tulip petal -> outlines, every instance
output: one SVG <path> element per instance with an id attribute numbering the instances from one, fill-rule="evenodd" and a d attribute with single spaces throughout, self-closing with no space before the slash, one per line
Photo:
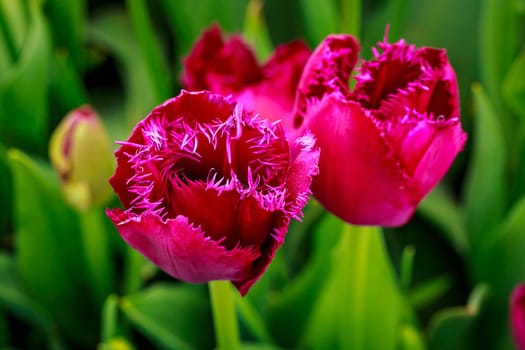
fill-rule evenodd
<path id="1" fill-rule="evenodd" d="M 239 248 L 227 249 L 218 242 L 204 235 L 200 227 L 196 227 L 190 223 L 186 217 L 180 215 L 173 219 L 168 219 L 164 221 L 158 216 L 150 214 L 144 214 L 138 215 L 117 209 L 106 211 L 108 215 L 125 241 L 164 271 L 172 276 L 185 281 L 195 283 L 202 283 L 211 280 L 245 281 L 250 275 L 254 262 L 261 254 L 252 248 Z"/>
<path id="2" fill-rule="evenodd" d="M 369 225 L 395 226 L 406 222 L 414 212 L 416 203 L 421 199 L 422 195 L 403 171 L 374 119 L 356 102 L 344 100 L 330 94 L 314 109 L 310 111 L 306 126 L 313 131 L 321 148 L 319 163 L 320 174 L 314 178 L 312 186 L 314 195 L 327 209 L 342 219 L 353 224 Z"/>
<path id="3" fill-rule="evenodd" d="M 292 114 L 294 106 L 295 96 L 296 90 L 304 67 L 310 55 L 310 51 L 304 43 L 299 41 L 281 45 L 277 47 L 274 53 L 262 68 L 262 79 L 258 83 L 247 86 L 236 96 L 236 100 L 243 105 L 245 109 L 259 114 L 270 121 L 280 120 L 285 130 L 291 130 L 293 125 Z"/>
<path id="4" fill-rule="evenodd" d="M 310 105 L 318 102 L 325 96 L 331 93 L 336 93 L 344 97 L 349 94 L 348 81 L 357 61 L 360 48 L 358 43 L 354 37 L 350 35 L 331 35 L 324 39 L 312 54 L 306 65 L 298 87 L 296 98 L 295 117 L 294 126 L 299 128 L 302 124 L 306 111 Z"/>
<path id="5" fill-rule="evenodd" d="M 213 25 L 212 27 L 203 33 L 201 37 L 195 45 L 190 55 L 184 58 L 184 64 L 185 68 L 183 72 L 182 79 L 183 85 L 190 90 L 208 90 L 225 94 L 234 93 L 244 86 L 260 80 L 262 73 L 255 56 L 253 52 L 242 40 L 239 36 L 233 36 L 229 40 L 224 41 L 221 30 L 217 25 Z"/>

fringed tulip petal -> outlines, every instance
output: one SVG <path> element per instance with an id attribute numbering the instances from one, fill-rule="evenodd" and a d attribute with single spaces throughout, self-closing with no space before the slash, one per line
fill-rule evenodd
<path id="1" fill-rule="evenodd" d="M 207 92 L 185 92 L 157 107 L 135 127 L 129 139 L 116 151 L 117 169 L 110 182 L 127 210 L 123 211 L 116 209 L 108 212 L 123 239 L 166 272 L 177 278 L 190 282 L 203 282 L 215 279 L 231 280 L 243 296 L 266 269 L 283 240 L 291 218 L 299 217 L 308 197 L 311 178 L 316 172 L 318 153 L 312 136 L 300 147 L 290 147 L 280 123 L 270 122 L 243 111 L 240 105 L 231 99 Z"/>
<path id="2" fill-rule="evenodd" d="M 297 41 L 279 45 L 273 54 L 263 66 L 258 64 L 251 48 L 237 36 L 225 40 L 220 30 L 216 25 L 204 32 L 184 61 L 184 71 L 182 77 L 182 85 L 189 90 L 208 90 L 222 95 L 231 94 L 241 104 L 245 110 L 258 114 L 271 121 L 280 121 L 286 131 L 291 131 L 293 122 L 292 117 L 296 90 L 304 67 L 310 55 L 310 51 L 304 43 Z"/>
<path id="3" fill-rule="evenodd" d="M 332 35 L 323 41 L 311 56 L 299 85 L 295 116 L 296 127 L 300 130 L 311 130 L 316 137 L 321 151 L 319 163 L 320 174 L 313 182 L 313 195 L 329 210 L 347 222 L 364 225 L 399 226 L 409 221 L 419 202 L 443 177 L 457 155 L 462 149 L 466 139 L 459 120 L 459 99 L 455 74 L 447 59 L 445 51 L 431 48 L 416 49 L 413 45 L 408 45 L 402 40 L 393 44 L 385 42 L 378 44 L 381 51 L 374 49 L 374 60 L 363 61 L 355 78 L 357 82 L 353 91 L 349 91 L 348 84 L 359 48 L 353 37 L 346 35 Z"/>

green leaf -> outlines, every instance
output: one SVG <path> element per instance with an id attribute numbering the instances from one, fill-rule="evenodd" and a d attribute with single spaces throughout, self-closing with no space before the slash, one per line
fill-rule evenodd
<path id="1" fill-rule="evenodd" d="M 525 280 L 525 266 L 523 263 L 523 253 L 525 250 L 525 197 L 522 197 L 514 206 L 502 224 L 494 230 L 493 234 L 484 242 L 474 263 L 478 279 L 489 284 L 491 288 L 491 292 L 501 299 L 506 299 L 515 285 Z"/>
<path id="2" fill-rule="evenodd" d="M 480 285 L 475 288 L 470 297 L 466 307 L 459 307 L 446 309 L 440 312 L 433 318 L 430 329 L 430 342 L 429 340 L 430 349 L 443 350 L 470 349 L 477 349 L 473 344 L 474 337 L 479 337 L 474 328 L 479 317 L 481 309 L 486 299 L 487 289 L 485 285 Z"/>
<path id="3" fill-rule="evenodd" d="M 471 235 L 471 245 L 477 245 L 481 239 L 485 239 L 484 233 L 486 233 L 496 226 L 501 220 L 506 206 L 505 164 L 506 154 L 504 134 L 498 115 L 490 101 L 479 84 L 474 84 L 472 89 L 474 96 L 474 105 L 476 114 L 472 156 L 466 179 L 465 189 L 466 223 Z"/>
<path id="4" fill-rule="evenodd" d="M 14 179 L 14 212 L 16 264 L 21 282 L 29 297 L 46 309 L 60 327 L 77 341 L 92 345 L 98 331 L 96 310 L 93 306 L 90 296 L 86 293 L 89 289 L 84 260 L 80 226 L 75 212 L 65 204 L 60 192 L 56 175 L 49 168 L 35 162 L 19 151 L 9 150 L 8 156 Z"/>
<path id="5" fill-rule="evenodd" d="M 213 328 L 210 308 L 206 298 L 196 286 L 180 284 L 176 285 L 170 284 L 158 283 L 136 294 L 122 298 L 121 307 L 124 314 L 135 327 L 159 346 L 166 349 L 209 349 L 213 347 Z"/>
<path id="6" fill-rule="evenodd" d="M 99 207 L 94 207 L 79 213 L 82 239 L 89 281 L 89 284 L 98 310 L 110 293 L 115 291 L 115 272 L 113 268 L 112 256 L 110 251 L 109 234 L 114 232 L 108 232 L 105 228 L 104 221 L 107 220 L 103 208 Z"/>
<path id="7" fill-rule="evenodd" d="M 423 283 L 415 287 L 410 290 L 407 296 L 408 301 L 414 309 L 422 308 L 434 302 L 452 288 L 453 282 L 451 278 L 447 276 L 442 276 L 430 280 Z"/>
<path id="8" fill-rule="evenodd" d="M 240 32 L 242 29 L 245 11 L 248 0 L 224 0 L 220 1 L 210 0 L 201 0 L 197 3 L 192 1 L 181 1 L 163 0 L 161 3 L 176 41 L 177 53 L 178 57 L 188 54 L 195 41 L 204 29 L 215 22 L 219 23 L 222 29 L 229 33 Z M 198 12 L 198 16 L 194 15 Z M 176 65 L 180 64 L 177 61 Z"/>
<path id="9" fill-rule="evenodd" d="M 72 60 L 72 56 L 65 51 L 61 50 L 56 50 L 52 58 L 52 65 L 50 87 L 50 96 L 52 103 L 54 117 L 50 125 L 54 126 L 71 110 L 89 102 L 88 95 L 83 84 L 82 79 L 78 72 L 75 68 Z"/>
<path id="10" fill-rule="evenodd" d="M 328 269 L 331 273 L 321 296 L 315 303 L 315 309 L 305 333 L 307 348 L 318 349 L 330 348 L 353 349 L 395 349 L 399 334 L 399 325 L 403 316 L 403 310 L 400 294 L 384 244 L 381 230 L 376 227 L 358 227 L 345 225 L 338 244 L 333 251 L 331 268 Z"/>
<path id="11" fill-rule="evenodd" d="M 271 343 L 273 340 L 271 335 L 268 330 L 262 317 L 254 306 L 248 298 L 244 298 L 240 296 L 237 292 L 235 295 L 235 305 L 241 319 L 246 327 L 257 340 L 263 342 Z"/>
<path id="12" fill-rule="evenodd" d="M 27 7 L 27 2 L 16 0 L 0 0 L 0 68 L 2 72 L 17 60 L 25 38 L 28 26 Z"/>
<path id="13" fill-rule="evenodd" d="M 479 54 L 482 81 L 487 90 L 487 93 L 494 102 L 494 106 L 498 112 L 503 112 L 500 108 L 501 102 L 501 87 L 505 76 L 515 56 L 518 42 L 518 31 L 517 14 L 512 7 L 515 0 L 484 0 L 482 3 L 479 25 L 480 31 L 480 56 Z M 509 127 L 509 121 L 504 119 L 503 126 Z"/>
<path id="14" fill-rule="evenodd" d="M 132 128 L 138 120 L 142 119 L 146 115 L 157 105 L 157 97 L 155 93 L 156 89 L 149 77 L 147 65 L 142 57 L 139 45 L 134 38 L 131 25 L 123 9 L 112 8 L 98 14 L 89 25 L 87 29 L 88 38 L 97 46 L 110 52 L 115 57 L 118 62 L 118 66 L 122 69 L 121 73 L 126 92 L 125 112 L 128 122 L 128 128 Z"/>
<path id="15" fill-rule="evenodd" d="M 262 0 L 251 0 L 248 5 L 244 24 L 243 37 L 253 48 L 259 60 L 262 61 L 268 58 L 273 51 L 273 46 L 269 32 L 265 22 L 263 11 L 263 4 Z"/>
<path id="16" fill-rule="evenodd" d="M 521 54 L 517 57 L 511 66 L 507 74 L 503 84 L 503 96 L 509 107 L 525 121 L 525 50 L 522 50 Z"/>
<path id="17" fill-rule="evenodd" d="M 42 152 L 45 140 L 48 114 L 47 88 L 49 68 L 50 45 L 48 29 L 39 4 L 35 1 L 29 1 L 30 22 L 26 39 L 18 60 L 12 68 L 0 75 L 0 138 L 7 146 L 15 146 Z"/>
<path id="18" fill-rule="evenodd" d="M 127 0 L 126 2 L 134 33 L 140 48 L 140 53 L 144 61 L 150 84 L 154 89 L 154 95 L 156 99 L 156 104 L 161 103 L 170 96 L 169 85 L 169 74 L 154 32 L 146 4 L 143 0 Z"/>
<path id="19" fill-rule="evenodd" d="M 102 325 L 101 340 L 104 342 L 109 342 L 113 338 L 117 337 L 118 321 L 118 314 L 119 300 L 116 295 L 111 295 L 107 297 L 107 298 L 103 306 L 102 311 Z"/>
<path id="20" fill-rule="evenodd" d="M 339 18 L 336 3 L 334 0 L 327 0 L 323 2 L 322 7 L 317 0 L 300 0 L 301 8 L 309 43 L 314 47 L 316 46 L 328 35 L 339 31 Z"/>
<path id="21" fill-rule="evenodd" d="M 324 286 L 331 264 L 331 250 L 337 243 L 342 225 L 342 221 L 327 213 L 324 217 L 314 228 L 311 256 L 301 272 L 283 288 L 282 292 L 274 294 L 268 301 L 267 318 L 268 328 L 278 344 L 288 347 L 296 346 L 301 337 L 305 335 L 307 323 L 314 306 L 312 302 L 318 298 Z"/>
<path id="22" fill-rule="evenodd" d="M 436 186 L 425 198 L 418 207 L 418 212 L 440 229 L 439 230 L 452 245 L 458 254 L 463 255 L 467 253 L 469 248 L 469 237 L 466 230 L 465 225 L 464 211 L 453 199 L 443 186 Z"/>
<path id="23" fill-rule="evenodd" d="M 7 161 L 7 154 L 3 146 L 0 143 L 0 198 L 2 198 L 2 210 L 0 210 L 0 237 L 8 231 L 9 225 L 11 221 L 12 213 L 12 199 L 13 195 L 12 186 L 12 176 Z M 1 237 L 0 240 L 1 243 Z"/>
<path id="24" fill-rule="evenodd" d="M 415 254 L 415 250 L 414 246 L 406 246 L 402 251 L 400 267 L 400 286 L 402 291 L 405 292 L 408 290 L 412 281 L 413 265 Z"/>
<path id="25" fill-rule="evenodd" d="M 80 69 L 86 65 L 85 58 L 86 54 L 85 43 L 85 32 L 87 5 L 86 0 L 74 0 L 65 2 L 61 0 L 46 0 L 46 6 L 47 12 L 50 20 L 50 24 L 54 39 L 55 47 L 66 49 L 68 54 L 72 57 L 73 66 Z"/>
<path id="26" fill-rule="evenodd" d="M 28 297 L 23 292 L 16 278 L 15 263 L 11 257 L 4 253 L 0 253 L 0 305 L 13 314 L 32 325 L 46 331 L 52 331 L 54 326 L 52 321 L 46 313 Z"/>

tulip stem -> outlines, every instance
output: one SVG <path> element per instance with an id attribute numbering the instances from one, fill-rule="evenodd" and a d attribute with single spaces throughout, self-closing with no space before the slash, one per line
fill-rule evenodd
<path id="1" fill-rule="evenodd" d="M 209 289 L 213 314 L 216 340 L 216 348 L 219 350 L 236 350 L 240 349 L 240 342 L 237 318 L 234 305 L 234 300 L 230 283 L 227 281 L 211 281 L 209 284 Z"/>

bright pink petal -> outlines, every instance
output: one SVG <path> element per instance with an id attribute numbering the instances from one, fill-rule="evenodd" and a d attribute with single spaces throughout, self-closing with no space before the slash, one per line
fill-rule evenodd
<path id="1" fill-rule="evenodd" d="M 371 225 L 394 226 L 404 223 L 411 217 L 422 195 L 398 165 L 398 161 L 390 150 L 375 121 L 357 103 L 340 99 L 330 94 L 308 115 L 307 126 L 315 135 L 321 150 L 319 163 L 320 173 L 314 178 L 312 186 L 314 196 L 330 211 L 347 222 L 360 225 Z"/>
<path id="2" fill-rule="evenodd" d="M 305 66 L 303 74 L 299 83 L 296 99 L 295 115 L 296 114 L 294 123 L 297 128 L 301 126 L 307 110 L 310 105 L 318 103 L 323 97 L 329 94 L 334 93 L 345 96 L 349 93 L 348 84 L 348 80 L 357 61 L 360 48 L 358 43 L 354 37 L 350 35 L 331 35 L 324 39 L 313 53 Z"/>

